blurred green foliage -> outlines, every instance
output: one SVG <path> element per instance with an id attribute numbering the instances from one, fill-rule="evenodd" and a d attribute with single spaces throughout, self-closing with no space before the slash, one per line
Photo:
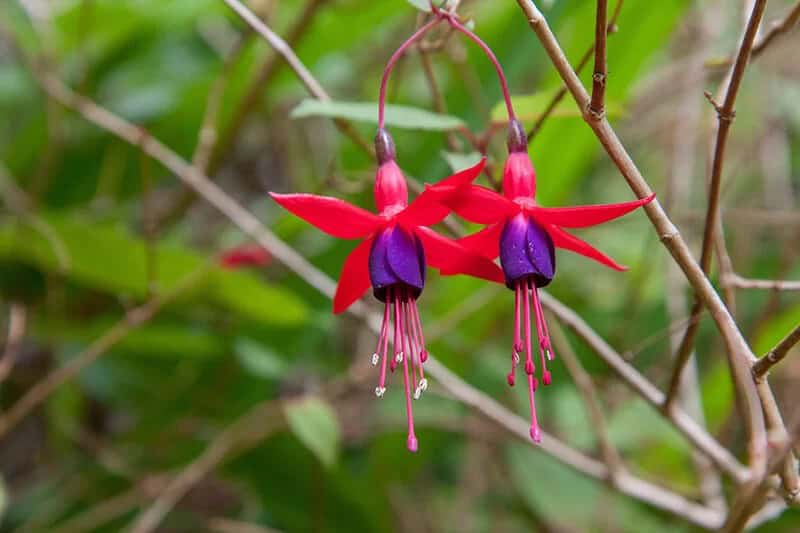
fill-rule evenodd
<path id="1" fill-rule="evenodd" d="M 556 526 L 578 531 L 688 531 L 685 522 L 635 502 L 573 472 L 530 446 L 520 444 L 435 389 L 415 405 L 421 452 L 406 453 L 401 386 L 396 378 L 380 403 L 367 385 L 330 405 L 318 393 L 331 381 L 367 364 L 374 339 L 350 318 L 330 316 L 330 302 L 279 263 L 234 272 L 218 266 L 219 253 L 246 240 L 226 219 L 184 191 L 175 177 L 133 148 L 47 99 L 11 45 L 0 49 L 0 160 L 30 201 L 35 225 L 4 197 L 0 231 L 0 288 L 4 305 L 19 301 L 29 309 L 29 331 L 16 369 L 1 389 L 4 410 L 51 369 L 70 361 L 135 306 L 204 268 L 202 279 L 55 394 L 1 444 L 3 531 L 55 531 L 156 475 L 176 471 L 195 458 L 218 433 L 261 400 L 283 400 L 288 430 L 278 432 L 204 479 L 167 518 L 164 531 L 207 531 L 219 516 L 289 531 L 544 531 Z M 267 85 L 252 85 L 274 53 L 218 0 L 88 0 L 48 3 L 47 15 L 35 27 L 17 0 L 0 4 L 0 16 L 25 54 L 45 60 L 70 86 L 147 131 L 187 159 L 193 158 L 207 107 L 221 77 L 216 149 L 208 174 L 304 256 L 334 279 L 352 245 L 326 237 L 267 202 L 266 190 L 325 192 L 371 208 L 372 160 L 357 144 L 335 130 L 329 117 L 345 118 L 367 140 L 373 135 L 381 68 L 393 50 L 413 29 L 419 15 L 407 1 L 322 0 L 293 46 L 335 102 L 312 101 L 282 62 Z M 666 197 L 679 93 L 669 82 L 688 54 L 711 54 L 697 42 L 696 27 L 706 2 L 626 0 L 613 35 L 609 37 L 609 115 L 657 193 Z M 665 281 L 668 258 L 642 213 L 581 234 L 631 269 L 623 276 L 559 251 L 559 276 L 550 289 L 663 388 L 668 378 L 669 318 L 665 303 L 670 291 L 689 294 Z M 420 181 L 432 182 L 476 159 L 476 151 L 454 132 L 464 125 L 477 133 L 505 119 L 494 69 L 475 46 L 454 36 L 430 58 L 447 108 L 437 114 L 416 53 L 401 61 L 390 83 L 387 123 L 395 136 L 401 167 Z M 420 302 L 425 329 L 444 328 L 428 347 L 440 360 L 475 386 L 524 414 L 525 391 L 505 386 L 511 338 L 512 297 L 501 290 L 480 301 L 485 285 L 473 279 L 432 277 Z M 629 200 L 630 192 L 568 96 L 531 144 L 543 206 Z M 677 433 L 624 387 L 590 351 L 572 338 L 581 361 L 597 382 L 613 440 L 634 473 L 700 498 L 690 447 Z M 777 210 L 761 189 L 763 169 L 748 148 L 766 136 L 761 110 L 767 89 L 786 111 L 773 116 L 789 145 L 790 188 L 797 194 L 800 133 L 795 104 L 800 75 L 779 53 L 755 65 L 745 82 L 731 152 L 731 186 L 725 205 Z M 463 1 L 461 11 L 501 58 L 525 126 L 531 126 L 559 86 L 559 79 L 515 3 Z M 741 432 L 720 340 L 705 320 L 698 345 L 703 407 L 711 432 L 741 455 Z M 797 277 L 796 225 L 775 230 L 746 226 L 729 236 L 738 272 L 755 277 Z M 597 443 L 565 366 L 555 360 L 555 385 L 538 395 L 545 429 L 588 453 L 596 453 Z M 737 316 L 758 354 L 764 353 L 800 321 L 800 302 L 791 297 L 742 291 Z M 539 2 L 571 61 L 576 63 L 594 40 L 594 2 L 589 0 Z M 674 206 L 690 239 L 702 228 L 688 214 L 704 205 L 705 133 L 712 114 L 703 108 L 689 205 Z M 302 0 L 249 2 L 283 36 L 308 4 Z M 84 531 L 119 531 L 151 498 L 146 491 L 118 513 Z M 739 32 L 740 17 L 722 9 L 719 54 L 729 55 Z M 797 400 L 795 364 L 775 379 L 781 402 Z M 496 179 L 502 167 L 503 134 L 488 145 Z M 799 518 L 790 511 L 763 530 L 795 531 Z M 477 301 L 477 309 L 454 325 L 445 322 L 450 313 Z M 252 86 L 257 97 L 252 107 L 240 109 Z M 580 75 L 589 86 L 591 65 Z M 775 16 L 789 4 L 776 1 Z"/>

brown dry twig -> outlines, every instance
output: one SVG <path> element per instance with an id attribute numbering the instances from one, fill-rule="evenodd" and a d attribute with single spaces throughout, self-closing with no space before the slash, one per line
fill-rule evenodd
<path id="1" fill-rule="evenodd" d="M 766 440 L 763 416 L 750 371 L 750 362 L 754 357 L 740 330 L 706 275 L 694 259 L 684 239 L 656 199 L 645 206 L 644 210 L 664 245 L 681 268 L 690 284 L 708 309 L 726 344 L 726 352 L 734 380 L 741 394 L 748 437 L 748 450 L 752 462 L 763 462 Z M 579 109 L 586 110 L 590 101 L 590 97 L 565 55 L 544 16 L 530 0 L 517 0 L 518 4 L 573 97 Z M 652 190 L 631 158 L 606 118 L 597 121 L 586 116 L 586 121 L 637 197 L 644 198 L 651 194 Z"/>
<path id="2" fill-rule="evenodd" d="M 800 325 L 798 325 L 772 349 L 768 352 L 753 365 L 753 375 L 758 380 L 764 377 L 770 370 L 774 366 L 785 358 L 789 352 L 800 340 Z"/>

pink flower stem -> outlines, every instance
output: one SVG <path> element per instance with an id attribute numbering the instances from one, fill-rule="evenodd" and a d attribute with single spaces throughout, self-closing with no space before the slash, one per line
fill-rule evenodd
<path id="1" fill-rule="evenodd" d="M 466 36 L 481 47 L 484 52 L 493 64 L 497 72 L 506 106 L 509 120 L 509 122 L 515 121 L 516 117 L 513 108 L 506 78 L 503 70 L 497 58 L 489 46 L 478 36 L 463 25 L 458 21 L 455 14 L 442 11 L 438 9 L 434 9 L 434 13 L 438 16 L 447 20 L 449 25 Z"/>
<path id="2" fill-rule="evenodd" d="M 421 27 L 396 50 L 390 58 L 385 67 L 381 81 L 380 87 L 378 107 L 378 129 L 383 131 L 385 123 L 385 103 L 388 80 L 391 72 L 395 64 L 406 51 L 410 47 L 426 33 L 443 19 L 440 15 L 433 19 Z"/>

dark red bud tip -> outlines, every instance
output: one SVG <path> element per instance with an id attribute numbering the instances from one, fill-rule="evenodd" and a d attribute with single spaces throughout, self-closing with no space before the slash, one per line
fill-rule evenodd
<path id="1" fill-rule="evenodd" d="M 426 350 L 422 350 L 419 355 L 420 356 L 420 360 L 423 364 L 424 363 L 428 360 L 428 353 Z"/>
<path id="2" fill-rule="evenodd" d="M 507 381 L 509 385 L 513 387 L 515 384 L 515 375 L 512 373 L 511 373 L 507 375 Z"/>
<path id="3" fill-rule="evenodd" d="M 395 146 L 392 138 L 386 129 L 380 128 L 375 137 L 375 145 L 376 155 L 379 166 L 391 161 L 395 160 L 396 156 Z"/>
<path id="4" fill-rule="evenodd" d="M 516 118 L 512 118 L 509 123 L 507 144 L 509 153 L 522 152 L 527 152 L 527 137 L 524 129 L 521 123 Z"/>
<path id="5" fill-rule="evenodd" d="M 552 383 L 552 379 L 551 374 L 548 370 L 543 373 L 542 379 L 544 386 L 548 386 Z"/>
<path id="6" fill-rule="evenodd" d="M 537 427 L 531 427 L 530 430 L 530 435 L 532 440 L 536 443 L 540 443 L 542 439 L 540 429 Z"/>
<path id="7" fill-rule="evenodd" d="M 535 371 L 535 368 L 531 360 L 527 360 L 525 364 L 525 371 L 528 375 L 532 375 Z"/>

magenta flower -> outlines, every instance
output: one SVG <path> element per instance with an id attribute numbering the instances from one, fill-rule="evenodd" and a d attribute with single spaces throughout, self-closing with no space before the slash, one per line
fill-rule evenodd
<path id="1" fill-rule="evenodd" d="M 416 301 L 423 291 L 427 264 L 450 274 L 466 274 L 499 283 L 503 278 L 502 272 L 492 261 L 452 240 L 443 237 L 427 227 L 442 221 L 450 212 L 437 201 L 438 194 L 424 192 L 409 205 L 406 180 L 396 162 L 393 143 L 388 133 L 381 128 L 376 138 L 379 167 L 376 174 L 374 190 L 377 215 L 335 198 L 304 194 L 269 194 L 284 208 L 334 237 L 345 239 L 362 239 L 361 243 L 346 257 L 333 303 L 334 314 L 344 311 L 371 287 L 376 298 L 384 303 L 383 319 L 377 347 L 370 360 L 376 367 L 380 362 L 380 378 L 374 394 L 381 398 L 386 390 L 386 368 L 394 371 L 398 364 L 403 365 L 408 425 L 407 449 L 416 452 L 418 445 L 414 432 L 411 402 L 413 385 L 413 396 L 416 400 L 427 387 L 423 366 L 427 355 Z M 440 184 L 446 188 L 453 184 L 470 182 L 482 171 L 484 160 L 476 165 L 444 180 Z"/>
<path id="2" fill-rule="evenodd" d="M 528 377 L 531 417 L 531 438 L 539 443 L 541 436 L 536 417 L 534 393 L 538 385 L 532 354 L 531 308 L 538 341 L 542 383 L 549 385 L 552 379 L 546 363 L 554 358 L 548 332 L 537 290 L 549 284 L 555 275 L 555 247 L 561 248 L 586 256 L 620 272 L 627 269 L 585 242 L 567 232 L 562 228 L 577 228 L 597 225 L 619 217 L 651 201 L 655 195 L 635 201 L 615 204 L 549 208 L 538 206 L 535 201 L 535 172 L 528 154 L 524 130 L 516 119 L 512 119 L 509 126 L 509 156 L 504 168 L 503 196 L 487 188 L 454 180 L 428 189 L 456 213 L 465 219 L 488 226 L 484 229 L 458 241 L 489 259 L 494 259 L 499 256 L 506 284 L 515 294 L 514 340 L 512 350 L 512 366 L 507 378 L 510 385 L 514 386 L 516 366 L 524 349 L 525 355 L 525 371 Z"/>

